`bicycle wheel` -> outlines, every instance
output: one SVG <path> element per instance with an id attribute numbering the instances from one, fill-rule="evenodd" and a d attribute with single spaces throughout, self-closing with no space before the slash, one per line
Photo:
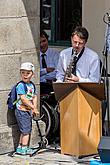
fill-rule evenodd
<path id="1" fill-rule="evenodd" d="M 56 132 L 59 128 L 59 115 L 57 111 L 51 106 L 46 102 L 45 101 L 42 105 L 41 110 L 41 114 L 45 116 L 41 119 L 46 123 L 46 136 L 48 140 L 51 139 L 52 139 L 52 138 L 55 134 Z"/>
<path id="2" fill-rule="evenodd" d="M 46 131 L 45 129 L 46 137 L 48 135 L 50 130 L 51 124 L 51 118 L 48 110 L 46 106 L 44 105 L 46 104 L 42 104 L 41 111 L 41 116 L 44 115 L 42 119 L 42 121 L 44 121 L 46 125 Z"/>

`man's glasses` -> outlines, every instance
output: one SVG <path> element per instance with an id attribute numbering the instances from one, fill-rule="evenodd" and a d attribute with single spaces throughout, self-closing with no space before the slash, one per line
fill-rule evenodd
<path id="1" fill-rule="evenodd" d="M 79 45 L 80 46 L 84 45 L 84 42 L 81 42 L 73 41 L 71 42 L 75 45 Z"/>

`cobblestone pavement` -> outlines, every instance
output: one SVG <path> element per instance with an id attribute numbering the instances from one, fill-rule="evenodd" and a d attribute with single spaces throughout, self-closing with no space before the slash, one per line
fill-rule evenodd
<path id="1" fill-rule="evenodd" d="M 9 156 L 9 154 L 0 155 L 0 165 L 74 165 L 78 164 L 85 165 L 89 164 L 89 162 L 91 158 L 89 158 L 79 159 L 72 156 L 60 154 L 59 152 L 50 151 L 42 150 L 43 151 L 38 154 L 35 154 L 35 155 L 31 157 L 27 155 L 28 156 L 24 156 L 16 155 L 13 157 Z"/>

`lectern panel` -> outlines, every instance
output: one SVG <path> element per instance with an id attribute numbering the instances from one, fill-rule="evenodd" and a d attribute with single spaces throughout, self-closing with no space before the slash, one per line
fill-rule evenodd
<path id="1" fill-rule="evenodd" d="M 65 154 L 68 154 L 78 156 L 96 154 L 97 152 L 97 147 L 99 143 L 102 132 L 102 128 L 101 123 L 102 123 L 101 112 L 101 102 L 104 98 L 104 88 L 103 84 L 93 83 L 66 83 L 64 86 L 64 83 L 57 83 L 52 85 L 54 85 L 54 87 L 55 93 L 60 103 L 60 113 L 61 139 L 61 152 Z"/>

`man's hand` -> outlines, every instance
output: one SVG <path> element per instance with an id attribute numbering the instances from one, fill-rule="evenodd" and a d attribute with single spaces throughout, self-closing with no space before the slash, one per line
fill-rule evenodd
<path id="1" fill-rule="evenodd" d="M 71 77 L 66 77 L 66 81 L 69 82 L 73 82 L 71 83 L 75 82 L 79 82 L 79 78 L 76 76 L 72 74 Z"/>
<path id="2" fill-rule="evenodd" d="M 55 69 L 56 68 L 49 67 L 47 69 L 46 67 L 47 73 L 53 72 Z"/>

